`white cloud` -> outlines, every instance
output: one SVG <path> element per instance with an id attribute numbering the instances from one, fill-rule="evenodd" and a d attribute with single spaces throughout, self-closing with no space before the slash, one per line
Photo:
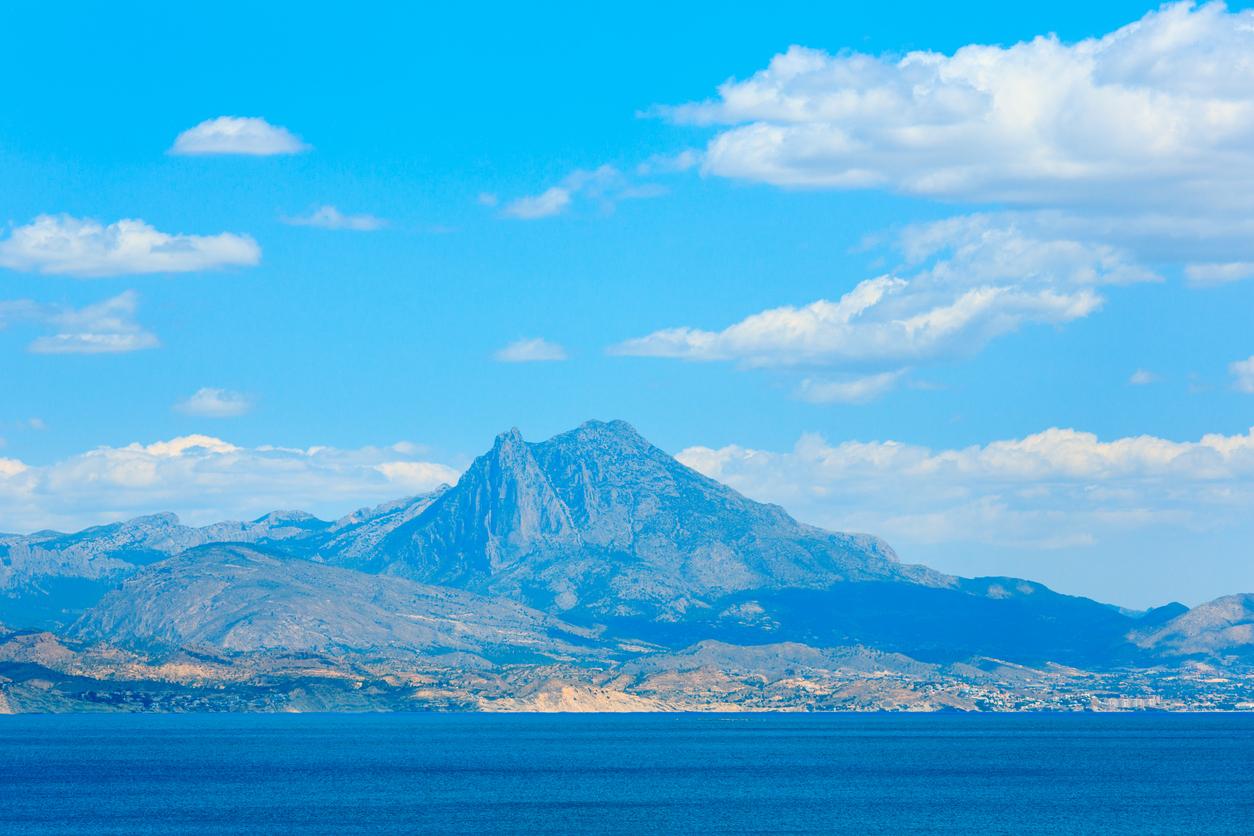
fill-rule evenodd
<path id="1" fill-rule="evenodd" d="M 878 189 L 955 202 L 1013 207 L 1002 215 L 1046 237 L 1120 246 L 1147 264 L 1181 266 L 1190 285 L 1201 287 L 1254 277 L 1254 10 L 1230 12 L 1220 3 L 1167 5 L 1102 37 L 1067 44 L 1051 35 L 1007 46 L 970 44 L 949 55 L 922 50 L 903 55 L 831 54 L 794 45 L 750 78 L 725 82 L 714 100 L 655 110 L 676 120 L 715 126 L 702 158 L 702 173 L 793 188 Z"/>
<path id="2" fill-rule="evenodd" d="M 900 270 L 907 278 L 889 274 L 863 281 L 835 300 L 821 299 L 803 307 L 787 306 L 763 311 L 715 332 L 686 326 L 665 329 L 612 346 L 611 353 L 702 361 L 734 361 L 748 367 L 821 367 L 900 374 L 907 366 L 973 353 L 995 338 L 1031 323 L 1061 324 L 1090 315 L 1104 303 L 1096 286 L 1156 280 L 1158 276 L 1134 263 L 1128 254 L 1112 246 L 1049 237 L 996 216 L 972 215 L 906 228 L 898 244 L 906 259 Z M 888 389 L 895 377 L 876 376 L 853 388 L 805 383 L 800 395 L 813 399 L 827 393 L 839 400 L 842 393 L 866 398 Z"/>
<path id="3" fill-rule="evenodd" d="M 702 160 L 702 153 L 692 149 L 687 149 L 680 152 L 671 154 L 654 154 L 636 166 L 636 174 L 643 176 L 649 176 L 659 174 L 668 174 L 686 172 L 700 165 Z"/>
<path id="4" fill-rule="evenodd" d="M 43 306 L 30 300 L 9 300 L 0 302 L 0 330 L 14 323 L 29 320 L 39 319 L 47 309 Z"/>
<path id="5" fill-rule="evenodd" d="M 918 50 L 902 56 L 823 52 L 794 46 L 749 79 L 723 83 L 717 100 L 666 110 L 674 119 L 726 126 L 709 142 L 703 168 L 713 174 L 795 187 L 882 188 L 938 198 L 1054 207 L 1108 205 L 1166 208 L 1178 215 L 1183 207 L 1251 207 L 1254 203 L 1254 11 L 1229 12 L 1220 2 L 1199 6 L 1183 3 L 1166 6 L 1103 37 L 1067 44 L 1050 35 L 1008 46 L 967 45 L 950 55 Z"/>
<path id="6" fill-rule="evenodd" d="M 488 207 L 493 207 L 497 206 L 499 202 L 499 198 L 497 194 L 486 192 L 480 192 L 477 197 L 477 201 L 480 205 Z"/>
<path id="7" fill-rule="evenodd" d="M 324 205 L 304 216 L 282 218 L 283 222 L 290 225 L 315 227 L 324 229 L 366 231 L 374 231 L 385 227 L 387 223 L 382 219 L 369 214 L 345 215 L 334 206 Z"/>
<path id="8" fill-rule="evenodd" d="M 0 302 L 0 329 L 12 323 L 26 322 L 50 329 L 52 333 L 38 337 L 27 347 L 30 352 L 40 354 L 87 354 L 122 353 L 157 347 L 160 340 L 134 320 L 139 298 L 133 291 L 127 291 L 102 302 L 80 308 L 44 305 L 27 300 Z"/>
<path id="9" fill-rule="evenodd" d="M 457 481 L 458 473 L 444 464 L 418 461 L 395 461 L 378 464 L 374 467 L 387 478 L 390 483 L 417 486 L 414 490 L 429 490 L 442 484 L 451 484 Z"/>
<path id="10" fill-rule="evenodd" d="M 1250 394 L 1254 394 L 1254 355 L 1247 359 L 1230 363 L 1229 369 L 1234 379 L 1233 385 L 1236 390 Z"/>
<path id="11" fill-rule="evenodd" d="M 497 361 L 511 363 L 539 362 L 548 361 L 561 361 L 567 359 L 567 353 L 561 345 L 541 338 L 518 339 L 495 352 L 493 356 Z"/>
<path id="12" fill-rule="evenodd" d="M 134 274 L 199 271 L 236 266 L 250 266 L 258 263 L 262 251 L 250 236 L 227 233 L 207 236 L 163 233 L 141 220 L 125 219 L 106 225 L 90 219 L 80 219 L 64 215 L 40 215 L 29 224 L 13 229 L 8 238 L 0 241 L 0 266 L 14 270 L 81 277 L 100 277 Z"/>
<path id="13" fill-rule="evenodd" d="M 517 198 L 505 206 L 503 212 L 506 216 L 518 219 L 529 220 L 539 219 L 556 215 L 562 213 L 571 203 L 571 192 L 567 188 L 554 186 L 537 195 Z"/>
<path id="14" fill-rule="evenodd" d="M 218 388 L 202 387 L 189 397 L 175 405 L 176 410 L 189 415 L 204 417 L 235 417 L 247 413 L 252 407 L 251 399 L 240 393 Z"/>
<path id="15" fill-rule="evenodd" d="M 97 448 L 48 465 L 31 465 L 15 459 L 0 459 L 0 531 L 28 531 L 44 528 L 69 530 L 157 511 L 174 511 L 192 525 L 231 519 L 251 519 L 277 508 L 298 508 L 333 519 L 355 508 L 425 491 L 457 480 L 460 471 L 443 464 L 423 461 L 391 446 L 344 450 L 327 447 L 300 449 L 273 447 L 244 448 L 212 436 L 190 435 L 156 443 Z"/>
<path id="16" fill-rule="evenodd" d="M 46 321 L 56 329 L 54 333 L 37 338 L 29 346 L 30 352 L 44 354 L 84 354 L 123 353 L 157 347 L 160 343 L 156 336 L 135 322 L 134 316 L 138 306 L 138 296 L 131 290 L 112 298 L 80 309 L 63 309 L 48 316 Z"/>
<path id="17" fill-rule="evenodd" d="M 1204 286 L 1222 284 L 1248 279 L 1254 277 L 1254 262 L 1225 262 L 1221 263 L 1193 263 L 1185 266 L 1185 275 L 1191 284 Z"/>
<path id="18" fill-rule="evenodd" d="M 886 276 L 862 282 L 835 301 L 820 300 L 800 308 L 790 306 L 763 311 L 717 332 L 684 327 L 670 328 L 618 344 L 610 350 L 618 355 L 675 358 L 699 361 L 738 360 L 752 367 L 791 365 L 854 367 L 878 364 L 904 364 L 959 353 L 1017 327 L 1025 321 L 1060 323 L 1088 315 L 1100 305 L 1099 297 L 1087 290 L 1069 296 L 1048 290 L 1027 294 L 1006 288 L 973 288 L 935 307 L 914 308 L 909 281 Z"/>
<path id="19" fill-rule="evenodd" d="M 557 184 L 536 195 L 520 197 L 506 204 L 502 211 L 505 216 L 522 220 L 536 220 L 561 214 L 573 206 L 577 198 L 595 203 L 603 211 L 610 212 L 621 200 L 651 198 L 666 194 L 666 188 L 656 183 L 634 181 L 613 166 L 607 164 L 591 170 L 576 169 Z M 685 170 L 679 166 L 666 170 L 659 168 L 650 169 L 655 173 L 672 173 Z M 660 166 L 659 162 L 642 164 L 642 166 Z M 677 166 L 681 164 L 672 160 L 672 165 Z"/>
<path id="20" fill-rule="evenodd" d="M 866 403 L 893 389 L 901 377 L 906 373 L 904 369 L 842 380 L 833 380 L 805 378 L 798 387 L 798 393 L 803 399 L 816 403 Z"/>
<path id="21" fill-rule="evenodd" d="M 1160 377 L 1153 372 L 1143 369 L 1138 369 L 1129 377 L 1128 384 L 1136 386 L 1143 386 L 1153 384 L 1160 381 Z"/>
<path id="22" fill-rule="evenodd" d="M 790 452 L 771 452 L 732 445 L 718 449 L 694 446 L 677 454 L 682 462 L 759 500 L 779 503 L 805 520 L 834 529 L 874 532 L 897 544 L 977 543 L 1030 548 L 1065 548 L 1115 539 L 1130 531 L 1162 524 L 1192 531 L 1243 523 L 1254 499 L 1254 429 L 1241 436 L 1207 435 L 1195 442 L 1180 442 L 1149 436 L 1126 437 L 1104 443 L 1091 433 L 1065 429 L 1051 429 L 1025 437 L 958 449 L 938 450 L 894 441 L 829 443 L 819 435 L 804 435 Z"/>
<path id="23" fill-rule="evenodd" d="M 294 154 L 306 151 L 311 148 L 285 128 L 273 125 L 261 118 L 250 117 L 223 116 L 207 120 L 179 134 L 170 150 L 173 155 L 217 155 L 230 154 L 260 156 Z"/>

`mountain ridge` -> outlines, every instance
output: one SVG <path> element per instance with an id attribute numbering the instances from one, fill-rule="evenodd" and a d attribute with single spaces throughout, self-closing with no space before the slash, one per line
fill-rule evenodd
<path id="1" fill-rule="evenodd" d="M 757 503 L 684 465 L 646 441 L 625 421 L 590 421 L 542 442 L 528 443 L 516 429 L 498 436 L 491 450 L 476 459 L 459 480 L 420 515 L 391 532 L 380 547 L 388 555 L 384 571 L 427 581 L 517 596 L 540 609 L 582 609 L 594 615 L 627 614 L 666 618 L 705 598 L 765 586 L 826 585 L 843 580 L 898 578 L 937 585 L 953 584 L 952 579 L 928 569 L 900 563 L 889 546 L 873 536 L 831 533 L 796 522 L 781 507 Z"/>
<path id="2" fill-rule="evenodd" d="M 994 689 L 986 704 L 1038 705 L 1030 688 L 1084 688 L 1084 671 L 1139 671 L 1240 663 L 1253 658 L 1247 595 L 1186 609 L 1176 603 L 1136 613 L 1013 577 L 960 578 L 901 561 L 889 545 L 873 535 L 830 532 L 798 522 L 779 506 L 758 503 L 680 463 L 621 421 L 591 421 L 541 442 L 527 442 L 516 428 L 500 434 L 454 485 L 322 520 L 298 510 L 275 510 L 249 521 L 184 527 L 174 514 L 153 514 L 76 533 L 45 532 L 0 537 L 0 621 L 9 624 L 11 664 L 0 676 L 52 681 L 48 659 L 64 668 L 63 688 L 84 688 L 83 671 L 115 679 L 127 671 L 195 670 L 231 681 L 291 682 L 298 692 L 310 675 L 332 683 L 382 676 L 379 695 L 368 698 L 335 689 L 327 704 L 291 697 L 297 705 L 403 705 L 395 681 L 443 681 L 439 705 L 473 707 L 484 699 L 515 707 L 547 705 L 724 705 L 709 687 L 730 688 L 741 705 L 780 699 L 810 705 L 807 688 L 837 688 L 819 704 L 973 706 L 962 688 Z M 30 660 L 27 631 L 52 629 L 73 648 Z M 878 665 L 900 681 L 890 688 L 851 683 L 862 667 Z M 944 698 L 928 696 L 932 681 L 946 682 Z M 25 704 L 43 705 L 34 685 Z"/>

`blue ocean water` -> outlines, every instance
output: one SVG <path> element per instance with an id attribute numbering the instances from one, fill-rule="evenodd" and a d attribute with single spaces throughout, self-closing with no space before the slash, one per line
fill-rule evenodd
<path id="1" fill-rule="evenodd" d="M 1254 717 L 1235 715 L 411 715 L 101 715 L 0 717 L 0 831 L 16 833 L 326 833 L 505 832 L 674 833 L 747 832 L 1148 834 L 1254 833 Z"/>

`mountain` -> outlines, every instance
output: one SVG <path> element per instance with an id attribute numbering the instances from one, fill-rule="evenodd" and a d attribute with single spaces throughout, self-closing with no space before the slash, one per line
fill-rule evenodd
<path id="1" fill-rule="evenodd" d="M 978 656 L 989 656 L 1025 664 L 1055 663 L 1103 668 L 1148 662 L 1150 655 L 1126 639 L 1140 622 L 1107 605 L 1081 597 L 1060 594 L 1040 585 L 1017 582 L 1013 594 L 1003 594 L 987 579 L 958 579 L 955 587 L 936 587 L 922 584 L 877 581 L 834 584 L 828 587 L 753 590 L 721 598 L 677 621 L 643 623 L 638 619 L 603 618 L 610 631 L 625 632 L 666 647 L 681 647 L 707 638 L 746 646 L 766 642 L 793 642 L 818 647 L 868 646 L 934 663 L 950 663 Z"/>
<path id="2" fill-rule="evenodd" d="M 503 599 L 486 599 L 466 591 L 420 585 L 400 578 L 364 574 L 288 557 L 280 557 L 237 544 L 198 547 L 144 568 L 107 595 L 68 632 L 73 639 L 103 641 L 127 649 L 144 651 L 211 650 L 243 655 L 257 652 L 414 655 L 469 654 L 494 660 L 604 659 L 612 650 L 589 631 L 570 626 L 550 616 Z"/>
<path id="3" fill-rule="evenodd" d="M 380 542 L 392 531 L 422 513 L 447 489 L 446 485 L 433 493 L 396 500 L 375 507 L 360 509 L 338 520 L 325 530 L 325 536 L 310 546 L 317 554 L 342 563 L 369 561 L 371 555 L 378 554 Z"/>
<path id="4" fill-rule="evenodd" d="M 1209 658 L 1232 656 L 1254 658 L 1254 594 L 1247 593 L 1222 597 L 1189 610 L 1159 625 L 1136 631 L 1131 638 L 1139 646 L 1167 656 L 1187 656 Z"/>
<path id="5" fill-rule="evenodd" d="M 475 460 L 456 485 L 442 493 L 421 513 L 393 530 L 365 555 L 323 554 L 335 564 L 510 597 L 541 609 L 577 613 L 584 618 L 637 616 L 655 620 L 674 620 L 723 596 L 749 589 L 822 588 L 845 581 L 897 581 L 935 586 L 952 585 L 953 580 L 923 567 L 901 564 L 888 546 L 874 536 L 831 533 L 800 524 L 779 507 L 757 503 L 687 467 L 648 442 L 624 421 L 591 422 L 541 443 L 526 443 L 516 429 L 498 436 L 491 450 Z"/>
<path id="6" fill-rule="evenodd" d="M 386 533 L 428 506 L 433 495 L 400 499 L 375 508 L 363 508 L 332 523 L 299 511 L 274 511 L 249 522 L 221 522 L 202 527 L 184 526 L 174 513 L 162 513 L 90 528 L 71 534 L 51 531 L 0 536 L 0 618 L 33 627 L 54 627 L 67 625 L 112 587 L 145 566 L 191 548 L 214 543 L 246 543 L 291 556 L 311 557 L 323 546 L 338 556 L 350 556 L 372 549 Z"/>
<path id="7" fill-rule="evenodd" d="M 579 667 L 589 687 L 637 657 L 696 653 L 701 659 L 735 660 L 744 686 L 754 665 L 777 672 L 809 657 L 803 668 L 845 678 L 848 647 L 893 658 L 895 674 L 925 681 L 930 671 L 976 683 L 991 668 L 1070 666 L 1091 671 L 1142 670 L 1187 660 L 1244 659 L 1252 646 L 1248 598 L 1226 599 L 1188 611 L 1176 604 L 1134 613 L 1017 578 L 958 578 L 899 561 L 889 546 L 871 535 L 829 532 L 797 522 L 778 506 L 758 503 L 684 466 L 620 421 L 592 421 L 542 442 L 526 442 L 516 429 L 500 435 L 454 486 L 360 510 L 330 523 L 296 511 L 273 512 L 255 520 L 189 528 L 167 513 L 67 534 L 48 532 L 0 538 L 0 619 L 17 631 L 51 629 L 71 641 L 169 660 L 179 653 L 207 654 L 273 672 L 278 660 L 313 654 L 332 667 L 354 665 L 367 656 L 409 666 L 457 657 L 481 666 L 528 665 L 509 679 L 552 697 L 536 671 L 553 664 Z M 488 683 L 458 684 L 459 701 Z M 100 650 L 94 670 L 105 670 L 113 657 Z M 691 704 L 672 694 L 666 704 Z"/>

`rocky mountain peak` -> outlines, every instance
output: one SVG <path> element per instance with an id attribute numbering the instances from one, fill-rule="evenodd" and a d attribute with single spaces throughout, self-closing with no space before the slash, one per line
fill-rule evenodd
<path id="1" fill-rule="evenodd" d="M 371 554 L 348 562 L 428 582 L 445 583 L 506 595 L 541 608 L 565 612 L 578 607 L 601 613 L 616 611 L 648 615 L 690 606 L 693 598 L 712 599 L 734 591 L 765 586 L 825 586 L 841 580 L 917 578 L 913 568 L 898 565 L 887 548 L 872 538 L 829 534 L 799 524 L 780 509 L 755 502 L 690 469 L 647 441 L 627 421 L 590 421 L 543 442 L 527 443 L 516 428 L 497 436 L 492 449 L 474 461 L 459 481 L 419 514 L 390 533 Z"/>
<path id="2" fill-rule="evenodd" d="M 511 448 L 526 444 L 518 427 L 513 427 L 508 430 L 497 435 L 494 442 L 493 451 Z"/>
<path id="3" fill-rule="evenodd" d="M 177 514 L 170 512 L 165 512 L 137 517 L 123 523 L 123 527 L 132 528 L 163 529 L 175 528 L 182 524 Z"/>
<path id="4" fill-rule="evenodd" d="M 638 443 L 647 443 L 634 427 L 626 421 L 619 419 L 614 419 L 607 421 L 592 419 L 582 423 L 572 432 L 592 436 L 598 436 L 628 440 Z"/>

